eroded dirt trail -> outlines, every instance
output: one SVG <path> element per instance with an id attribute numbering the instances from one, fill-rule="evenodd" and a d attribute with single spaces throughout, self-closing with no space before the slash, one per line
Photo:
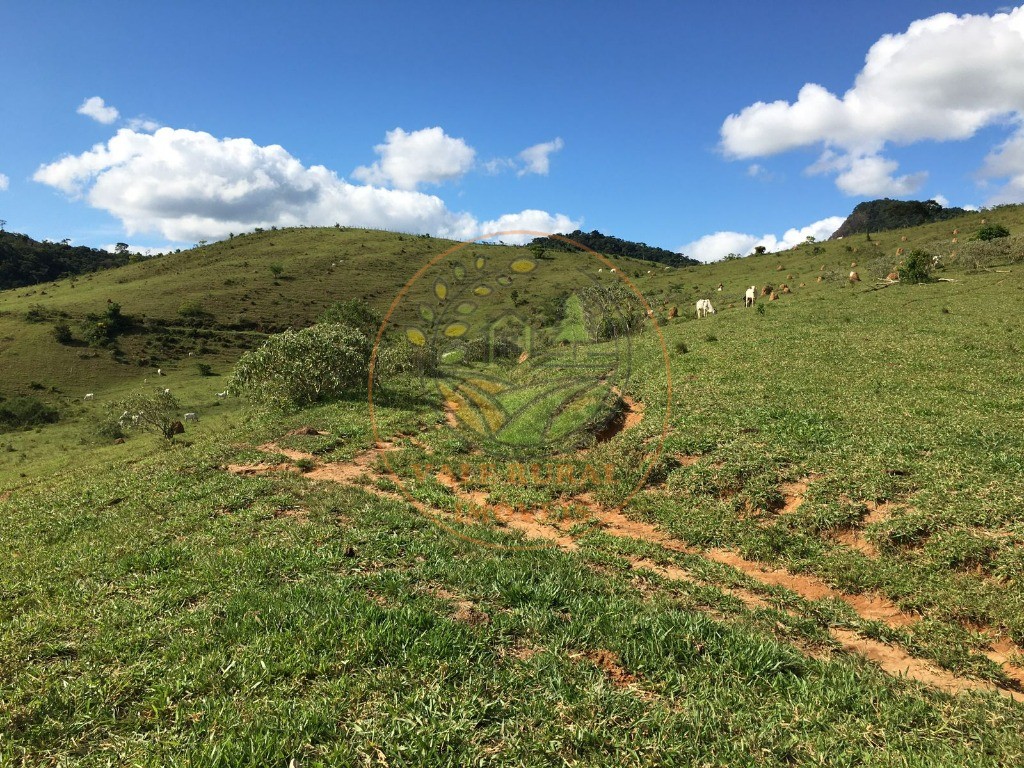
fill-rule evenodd
<path id="1" fill-rule="evenodd" d="M 260 446 L 260 450 L 315 464 L 302 474 L 313 480 L 353 485 L 390 500 L 407 503 L 460 537 L 468 538 L 453 525 L 483 519 L 473 511 L 486 511 L 489 520 L 521 533 L 531 546 L 546 545 L 573 552 L 580 548 L 573 528 L 583 523 L 595 524 L 606 535 L 649 542 L 667 551 L 697 555 L 732 568 L 766 587 L 782 587 L 810 602 L 826 599 L 844 602 L 863 620 L 877 621 L 898 630 L 916 624 L 921 618 L 903 611 L 889 599 L 877 594 L 850 595 L 835 589 L 813 575 L 796 573 L 746 559 L 732 550 L 718 549 L 699 551 L 651 524 L 629 518 L 619 510 L 606 507 L 586 493 L 569 500 L 566 507 L 582 510 L 582 515 L 555 520 L 542 513 L 517 510 L 503 504 L 490 504 L 485 492 L 464 489 L 452 475 L 437 475 L 437 480 L 451 491 L 461 504 L 461 515 L 447 514 L 405 494 L 381 489 L 376 484 L 388 477 L 378 466 L 383 455 L 398 448 L 394 442 L 382 442 L 345 462 L 324 462 L 313 454 L 284 448 L 272 442 Z M 892 676 L 905 677 L 948 692 L 975 690 L 995 691 L 1017 701 L 1024 701 L 1024 694 L 993 683 L 961 677 L 896 647 L 864 636 L 853 630 L 833 627 L 827 631 L 843 650 L 867 659 Z M 750 589 L 724 586 L 698 578 L 682 567 L 658 564 L 644 557 L 629 558 L 632 569 L 649 571 L 668 579 L 709 585 L 740 600 L 749 610 L 773 607 L 769 600 Z M 992 641 L 988 655 L 1018 687 L 1024 688 L 1024 670 L 1012 663 L 1022 650 L 1004 637 Z M 284 463 L 262 463 L 250 465 L 229 465 L 227 470 L 242 475 L 284 471 L 301 472 L 300 468 Z M 807 488 L 806 480 L 783 487 L 789 511 L 799 508 Z M 882 506 L 871 508 L 865 523 L 876 522 L 890 511 Z M 817 656 L 816 650 L 803 647 L 802 652 Z M 785 609 L 792 615 L 799 615 L 794 609 Z"/>

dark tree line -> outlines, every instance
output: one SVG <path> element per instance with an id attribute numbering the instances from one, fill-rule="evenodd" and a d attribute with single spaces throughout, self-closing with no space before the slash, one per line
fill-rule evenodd
<path id="1" fill-rule="evenodd" d="M 122 253 L 113 254 L 106 251 L 82 246 L 72 246 L 66 243 L 39 242 L 23 234 L 0 232 L 0 290 L 18 288 L 127 264 L 130 258 L 125 249 Z"/>
<path id="2" fill-rule="evenodd" d="M 613 256 L 622 256 L 674 266 L 685 266 L 699 264 L 698 261 L 672 251 L 603 234 L 596 230 L 588 233 L 577 230 L 564 236 L 573 241 L 604 255 Z M 570 252 L 580 250 L 572 245 L 556 238 L 535 238 L 531 243 L 531 248 L 541 248 L 545 250 Z"/>

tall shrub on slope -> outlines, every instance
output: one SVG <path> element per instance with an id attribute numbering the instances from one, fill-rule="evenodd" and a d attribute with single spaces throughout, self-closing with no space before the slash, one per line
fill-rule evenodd
<path id="1" fill-rule="evenodd" d="M 329 400 L 366 387 L 371 344 L 363 333 L 348 325 L 323 323 L 297 331 L 291 330 L 271 336 L 260 348 L 244 354 L 234 368 L 229 384 L 229 391 L 259 405 L 283 409 L 296 408 Z"/>

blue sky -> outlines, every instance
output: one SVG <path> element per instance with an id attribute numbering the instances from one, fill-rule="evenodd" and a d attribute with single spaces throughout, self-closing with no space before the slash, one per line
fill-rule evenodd
<path id="1" fill-rule="evenodd" d="M 15 2 L 4 3 L 5 46 L 0 65 L 0 214 L 11 231 L 102 247 L 121 240 L 140 247 L 182 246 L 263 225 L 347 223 L 472 238 L 483 229 L 583 227 L 713 259 L 766 241 L 773 249 L 824 232 L 862 200 L 887 196 L 978 206 L 1024 199 L 1024 14 L 997 2 L 747 3 L 613 2 L 419 3 L 261 3 Z"/>

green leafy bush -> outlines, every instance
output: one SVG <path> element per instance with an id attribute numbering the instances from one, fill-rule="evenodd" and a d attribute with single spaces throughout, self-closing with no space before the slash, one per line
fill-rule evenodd
<path id="1" fill-rule="evenodd" d="M 67 322 L 62 321 L 55 324 L 52 329 L 52 335 L 57 342 L 62 345 L 68 345 L 74 342 L 74 337 L 71 328 Z"/>
<path id="2" fill-rule="evenodd" d="M 901 283 L 925 283 L 933 281 L 930 273 L 933 266 L 933 258 L 928 252 L 914 248 L 904 260 L 903 264 L 899 266 L 898 271 L 899 278 Z"/>
<path id="3" fill-rule="evenodd" d="M 360 331 L 369 339 L 375 339 L 382 322 L 382 317 L 365 301 L 358 298 L 334 303 L 322 312 L 317 321 L 322 324 L 336 324 L 347 325 Z"/>
<path id="4" fill-rule="evenodd" d="M 988 241 L 1009 236 L 1010 232 L 1006 227 L 997 224 L 993 224 L 982 227 L 977 234 L 974 239 L 984 241 Z"/>
<path id="5" fill-rule="evenodd" d="M 260 347 L 243 355 L 236 365 L 227 390 L 256 404 L 284 409 L 303 406 L 332 399 L 366 387 L 371 346 L 365 334 L 348 325 L 323 323 L 298 331 L 290 330 L 272 336 Z"/>
<path id="6" fill-rule="evenodd" d="M 90 346 L 103 346 L 114 341 L 118 335 L 128 329 L 132 323 L 131 318 L 122 314 L 120 304 L 113 302 L 108 302 L 105 312 L 88 314 L 81 327 L 83 337 Z"/>

